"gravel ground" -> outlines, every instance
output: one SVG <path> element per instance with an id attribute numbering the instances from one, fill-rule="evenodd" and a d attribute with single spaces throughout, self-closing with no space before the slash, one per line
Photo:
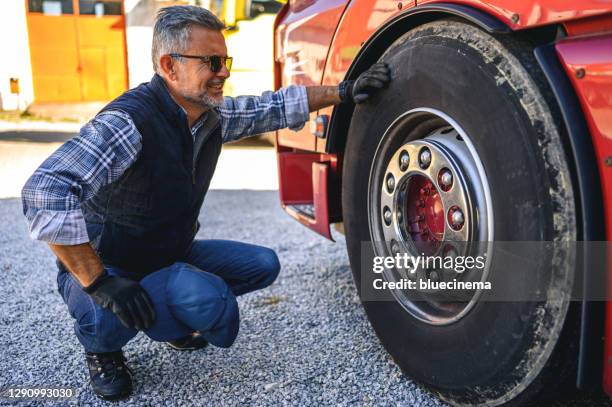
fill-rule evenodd
<path id="1" fill-rule="evenodd" d="M 330 242 L 294 222 L 280 209 L 276 191 L 210 191 L 201 218 L 202 228 L 198 237 L 234 239 L 269 246 L 277 251 L 283 268 L 278 280 L 269 288 L 239 297 L 242 325 L 237 341 L 229 350 L 212 347 L 196 352 L 177 352 L 140 334 L 124 348 L 130 366 L 135 374 L 135 391 L 128 400 L 112 404 L 120 406 L 257 405 L 361 405 L 444 406 L 437 399 L 404 376 L 383 349 L 370 328 L 354 289 L 343 237 L 336 234 L 337 243 Z M 29 240 L 19 199 L 0 199 L 0 271 L 3 277 L 0 290 L 0 386 L 69 387 L 76 389 L 78 396 L 63 405 L 108 405 L 91 392 L 81 346 L 72 332 L 72 320 L 56 289 L 54 257 L 44 243 Z M 605 406 L 608 402 L 591 399 L 554 404 L 558 406 Z M 5 400 L 0 400 L 0 405 L 16 405 Z M 37 405 L 30 400 L 20 405 Z"/>
<path id="2" fill-rule="evenodd" d="M 278 280 L 269 288 L 239 298 L 242 325 L 237 341 L 229 350 L 211 347 L 197 352 L 177 352 L 140 334 L 124 348 L 130 366 L 135 374 L 135 390 L 130 399 L 112 405 L 124 406 L 219 405 L 386 405 L 443 406 L 434 397 L 403 376 L 383 349 L 370 328 L 355 291 L 342 236 L 337 236 L 337 243 L 330 242 L 297 224 L 279 208 L 277 192 L 231 191 L 216 191 L 209 192 L 200 220 L 203 226 L 198 238 L 227 238 L 269 246 L 277 251 L 283 268 Z M 29 240 L 19 199 L 0 199 L 0 268 L 3 278 L 0 288 L 0 388 L 10 385 L 25 386 L 68 386 L 77 389 L 78 395 L 69 403 L 73 405 L 106 405 L 90 391 L 82 350 L 72 330 L 72 320 L 60 296 L 56 291 L 54 258 L 45 244 Z"/>

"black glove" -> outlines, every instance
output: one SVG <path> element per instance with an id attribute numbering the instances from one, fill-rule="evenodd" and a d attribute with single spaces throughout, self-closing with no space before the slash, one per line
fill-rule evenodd
<path id="1" fill-rule="evenodd" d="M 139 283 L 128 279 L 109 275 L 105 272 L 99 277 L 92 284 L 82 289 L 87 293 L 103 308 L 109 308 L 119 319 L 125 327 L 140 330 L 146 329 L 151 326 L 155 318 L 155 311 L 149 296 Z"/>
<path id="2" fill-rule="evenodd" d="M 391 79 L 390 70 L 385 63 L 376 63 L 363 73 L 355 80 L 350 80 L 344 81 L 339 84 L 339 89 L 340 97 L 343 103 L 348 103 L 353 102 L 358 104 L 363 102 L 379 90 L 387 86 Z"/>

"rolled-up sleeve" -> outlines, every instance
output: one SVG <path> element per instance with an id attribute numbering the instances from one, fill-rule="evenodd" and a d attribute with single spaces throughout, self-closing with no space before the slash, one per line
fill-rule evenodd
<path id="1" fill-rule="evenodd" d="M 268 91 L 259 96 L 224 97 L 224 104 L 218 109 L 222 128 L 223 142 L 235 141 L 245 137 L 264 133 L 284 128 L 295 130 L 300 130 L 309 119 L 309 112 L 306 88 L 302 86 L 292 85 L 274 92 Z"/>
<path id="2" fill-rule="evenodd" d="M 141 136 L 128 114 L 117 111 L 110 111 L 99 115 L 83 127 L 78 136 L 67 141 L 42 163 L 27 181 L 22 189 L 22 198 L 23 212 L 27 219 L 31 238 L 61 245 L 71 245 L 89 242 L 85 223 L 80 204 L 94 196 L 100 188 L 117 180 L 136 159 L 141 149 Z"/>

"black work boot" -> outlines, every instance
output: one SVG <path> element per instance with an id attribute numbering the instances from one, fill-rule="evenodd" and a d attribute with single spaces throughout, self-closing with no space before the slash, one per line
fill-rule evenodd
<path id="1" fill-rule="evenodd" d="M 126 359 L 121 351 L 106 353 L 92 353 L 86 352 L 86 358 L 88 366 L 92 388 L 97 396 L 105 400 L 114 400 L 124 398 L 130 395 L 132 388 L 132 372 L 125 364 Z"/>
<path id="2" fill-rule="evenodd" d="M 193 334 L 176 340 L 167 342 L 170 347 L 176 350 L 184 351 L 189 350 L 196 350 L 204 348 L 208 345 L 208 342 L 203 338 L 199 332 L 194 332 Z"/>

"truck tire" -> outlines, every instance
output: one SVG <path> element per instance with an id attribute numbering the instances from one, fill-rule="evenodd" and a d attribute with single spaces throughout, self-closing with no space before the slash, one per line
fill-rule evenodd
<path id="1" fill-rule="evenodd" d="M 347 247 L 354 279 L 360 293 L 377 278 L 369 266 L 378 252 L 376 239 L 386 240 L 381 247 L 390 247 L 389 235 L 412 242 L 442 240 L 457 227 L 471 225 L 465 241 L 524 242 L 572 242 L 578 234 L 574 193 L 569 162 L 564 149 L 565 131 L 553 98 L 527 42 L 508 36 L 493 36 L 468 23 L 451 19 L 428 23 L 403 35 L 379 58 L 391 68 L 392 81 L 386 89 L 356 107 L 350 125 L 343 163 L 342 205 Z M 425 385 L 442 399 L 454 405 L 522 405 L 562 391 L 566 382 L 575 378 L 577 330 L 579 326 L 580 303 L 567 301 L 573 286 L 575 271 L 571 251 L 556 250 L 543 256 L 517 281 L 503 274 L 499 258 L 491 258 L 489 279 L 509 285 L 506 289 L 547 293 L 537 300 L 495 301 L 464 301 L 447 308 L 432 301 L 414 301 L 400 296 L 391 301 L 373 301 L 361 298 L 368 318 L 380 341 L 406 375 Z M 392 164 L 404 153 L 411 166 L 437 162 L 449 166 L 453 173 L 442 181 L 435 173 L 416 168 L 396 177 L 389 187 L 387 176 L 400 173 L 402 164 Z M 454 179 L 460 216 L 454 218 L 440 188 Z M 418 204 L 430 211 L 417 231 L 401 220 L 419 212 Z M 385 229 L 385 222 L 392 220 L 397 227 Z M 416 194 L 433 193 L 420 202 Z M 385 197 L 385 188 L 389 188 L 391 198 Z"/>

